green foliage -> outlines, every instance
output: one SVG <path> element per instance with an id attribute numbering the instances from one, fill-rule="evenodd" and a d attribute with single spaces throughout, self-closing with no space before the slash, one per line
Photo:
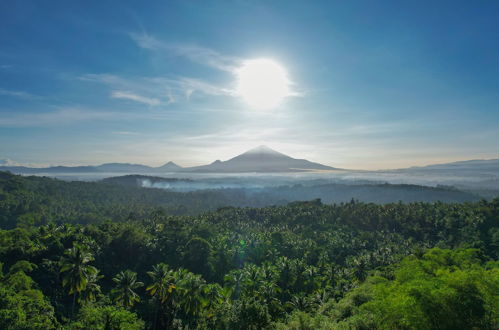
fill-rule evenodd
<path id="1" fill-rule="evenodd" d="M 10 267 L 9 272 L 9 274 L 13 274 L 18 272 L 22 272 L 27 273 L 31 272 L 37 268 L 36 264 L 34 264 L 28 261 L 24 260 L 20 260 Z"/>
<path id="2" fill-rule="evenodd" d="M 333 316 L 344 328 L 363 328 L 359 324 L 359 320 L 370 320 L 372 324 L 363 324 L 369 327 L 397 329 L 482 329 L 493 328 L 499 324 L 499 298 L 497 294 L 499 287 L 499 268 L 495 265 L 489 269 L 483 265 L 476 250 L 451 250 L 431 249 L 421 259 L 414 256 L 408 257 L 393 267 L 392 279 L 381 277 L 372 277 L 365 283 L 351 292 L 333 308 Z"/>
<path id="3" fill-rule="evenodd" d="M 51 305 L 45 298 L 42 292 L 33 288 L 35 282 L 23 271 L 32 267 L 23 267 L 20 265 L 29 266 L 24 262 L 16 263 L 16 267 L 11 267 L 11 271 L 0 283 L 0 329 L 54 329 L 58 328 L 58 323 L 54 314 L 54 309 Z"/>
<path id="4" fill-rule="evenodd" d="M 199 237 L 195 237 L 187 242 L 183 256 L 182 262 L 184 266 L 193 272 L 203 275 L 206 278 L 211 278 L 213 272 L 212 263 L 213 253 L 212 248 L 210 243 L 204 239 Z"/>
<path id="5" fill-rule="evenodd" d="M 334 328 L 335 326 L 334 322 L 328 317 L 320 314 L 316 315 L 312 315 L 303 311 L 297 310 L 291 314 L 286 322 L 280 322 L 275 324 L 276 330 L 329 330 Z"/>
<path id="6" fill-rule="evenodd" d="M 76 330 L 84 330 L 88 329 L 99 330 L 138 330 L 145 329 L 144 322 L 138 318 L 136 314 L 122 308 L 114 306 L 105 306 L 99 307 L 97 306 L 87 305 L 80 309 L 77 317 L 77 321 L 72 323 L 67 326 L 67 329 Z"/>

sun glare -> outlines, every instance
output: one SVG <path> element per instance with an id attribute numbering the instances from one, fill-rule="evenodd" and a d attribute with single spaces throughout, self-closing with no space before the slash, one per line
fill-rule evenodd
<path id="1" fill-rule="evenodd" d="M 290 82 L 286 70 L 279 64 L 274 61 L 267 59 L 254 59 L 245 61 L 241 67 L 236 72 L 238 79 L 236 93 L 251 107 L 257 109 L 271 109 L 277 107 L 282 101 L 286 97 L 290 95 L 290 91 L 289 86 Z"/>

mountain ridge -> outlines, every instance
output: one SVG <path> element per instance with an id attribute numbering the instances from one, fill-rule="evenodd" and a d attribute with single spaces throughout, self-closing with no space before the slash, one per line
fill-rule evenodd
<path id="1" fill-rule="evenodd" d="M 264 145 L 260 145 L 234 157 L 226 161 L 216 160 L 210 164 L 191 167 L 182 167 L 171 161 L 170 161 L 159 167 L 153 167 L 141 164 L 121 163 L 105 163 L 100 165 L 90 166 L 56 166 L 41 168 L 37 168 L 22 166 L 0 166 L 0 170 L 7 170 L 15 173 L 26 174 L 49 173 L 75 173 L 98 172 L 132 173 L 141 174 L 145 173 L 180 172 L 198 172 L 221 173 L 265 172 L 295 172 L 315 170 L 339 170 L 336 168 L 309 161 L 305 159 L 296 159 L 274 150 Z"/>
<path id="2" fill-rule="evenodd" d="M 183 167 L 171 161 L 157 167 L 140 164 L 126 163 L 106 163 L 98 165 L 34 167 L 19 165 L 0 165 L 0 171 L 8 171 L 19 174 L 86 173 L 97 173 L 110 172 L 134 174 L 157 174 L 171 172 L 225 173 L 264 172 L 296 172 L 330 170 L 345 170 L 298 158 L 294 158 L 272 149 L 263 144 L 224 161 L 216 160 L 206 165 Z M 465 172 L 482 171 L 499 173 L 499 159 L 473 159 L 439 164 L 432 164 L 424 166 L 416 166 L 391 170 L 379 170 L 379 172 L 413 172 L 436 171 L 451 171 L 455 170 Z"/>

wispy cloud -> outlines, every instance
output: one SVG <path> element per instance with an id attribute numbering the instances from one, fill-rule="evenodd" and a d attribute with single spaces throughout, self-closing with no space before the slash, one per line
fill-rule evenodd
<path id="1" fill-rule="evenodd" d="M 159 77 L 125 77 L 112 74 L 85 74 L 77 78 L 83 81 L 94 82 L 107 85 L 111 89 L 110 97 L 116 99 L 126 99 L 152 106 L 167 105 L 190 100 L 195 96 L 226 96 L 236 98 L 241 96 L 234 88 L 240 66 L 244 63 L 243 59 L 222 54 L 212 49 L 195 45 L 175 44 L 163 41 L 145 33 L 139 34 L 133 33 L 129 36 L 141 48 L 157 52 L 162 52 L 183 57 L 191 61 L 230 73 L 233 77 L 235 83 L 221 86 L 197 77 L 174 76 L 170 75 Z M 304 96 L 303 92 L 289 90 L 288 96 Z"/>
<path id="2" fill-rule="evenodd" d="M 204 94 L 209 95 L 217 96 L 224 95 L 234 95 L 232 90 L 213 85 L 198 79 L 186 78 L 181 78 L 179 81 L 183 87 L 184 93 L 188 99 L 194 92 L 198 91 Z"/>
<path id="3" fill-rule="evenodd" d="M 160 40 L 146 33 L 136 34 L 138 33 L 131 33 L 130 36 L 135 43 L 141 48 L 150 50 L 156 52 L 161 52 L 175 56 L 184 57 L 192 62 L 197 63 L 223 71 L 231 73 L 235 79 L 238 75 L 241 67 L 248 60 L 234 56 L 228 56 L 210 48 L 189 44 L 184 44 L 172 43 Z M 185 90 L 185 95 L 188 97 L 195 91 L 194 87 L 206 94 L 211 95 L 219 95 L 240 96 L 236 91 L 229 88 L 223 88 L 204 82 L 199 85 L 200 79 L 184 78 L 183 82 L 190 82 Z M 297 90 L 295 84 L 289 80 L 289 85 L 290 89 L 286 96 L 297 97 L 303 97 L 306 93 L 305 91 Z"/>
<path id="4" fill-rule="evenodd" d="M 224 55 L 212 49 L 195 45 L 169 43 L 159 40 L 152 36 L 145 33 L 139 34 L 133 33 L 129 35 L 135 43 L 140 47 L 146 49 L 164 51 L 177 56 L 181 56 L 186 58 L 193 62 L 209 66 L 223 71 L 234 72 L 242 60 L 236 57 Z"/>
<path id="5" fill-rule="evenodd" d="M 167 95 L 167 104 L 170 104 L 175 103 L 176 99 L 173 95 L 172 92 L 171 88 L 168 88 Z"/>
<path id="6" fill-rule="evenodd" d="M 159 99 L 142 96 L 131 92 L 121 91 L 113 91 L 111 94 L 111 98 L 122 99 L 132 100 L 133 101 L 146 104 L 152 106 L 156 106 L 160 104 L 161 103 Z"/>
<path id="7" fill-rule="evenodd" d="M 10 90 L 0 88 L 0 95 L 2 95 L 19 98 L 26 99 L 38 99 L 41 97 L 24 91 Z"/>
<path id="8" fill-rule="evenodd" d="M 112 134 L 117 135 L 132 136 L 139 135 L 139 133 L 138 132 L 128 131 L 113 131 Z"/>
<path id="9" fill-rule="evenodd" d="M 199 79 L 183 77 L 138 77 L 126 78 L 115 75 L 107 74 L 86 74 L 78 77 L 79 80 L 98 83 L 106 85 L 113 90 L 110 94 L 111 98 L 124 98 L 154 106 L 159 105 L 168 105 L 183 100 L 188 100 L 193 94 L 198 93 L 205 95 L 217 96 L 224 95 L 231 95 L 232 92 L 228 89 L 215 85 Z"/>
<path id="10" fill-rule="evenodd" d="M 11 115 L 0 117 L 0 126 L 5 127 L 28 127 L 45 126 L 67 124 L 67 123 L 100 119 L 111 119 L 116 117 L 118 113 L 112 112 L 101 112 L 85 110 L 73 108 L 64 108 L 54 111 L 42 113 L 20 114 Z"/>

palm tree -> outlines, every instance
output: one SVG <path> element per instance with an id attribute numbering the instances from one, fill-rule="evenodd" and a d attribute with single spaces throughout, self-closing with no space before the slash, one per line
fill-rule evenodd
<path id="1" fill-rule="evenodd" d="M 169 269 L 168 265 L 161 263 L 154 266 L 152 271 L 146 272 L 152 279 L 153 283 L 146 288 L 150 295 L 157 300 L 157 305 L 155 313 L 154 328 L 156 328 L 158 312 L 162 304 L 164 304 L 171 298 L 174 291 L 176 287 L 173 276 L 173 271 Z"/>
<path id="2" fill-rule="evenodd" d="M 166 302 L 170 295 L 176 287 L 174 284 L 172 275 L 173 273 L 166 264 L 162 263 L 153 266 L 153 271 L 147 272 L 154 282 L 146 288 L 150 295 L 154 297 L 162 303 Z"/>
<path id="3" fill-rule="evenodd" d="M 78 299 L 79 303 L 86 302 L 92 302 L 96 300 L 96 296 L 101 293 L 101 289 L 99 285 L 97 283 L 100 279 L 104 277 L 103 275 L 99 275 L 99 270 L 96 271 L 96 272 L 89 275 L 86 286 L 85 290 L 82 291 Z"/>
<path id="4" fill-rule="evenodd" d="M 203 302 L 202 295 L 204 291 L 204 287 L 206 283 L 200 275 L 194 274 L 190 272 L 185 269 L 181 268 L 174 273 L 174 278 L 176 279 L 177 287 L 177 291 L 179 294 L 178 300 L 179 305 L 183 307 L 183 311 L 187 314 L 196 317 L 200 312 L 203 306 Z"/>
<path id="5" fill-rule="evenodd" d="M 60 272 L 63 276 L 62 283 L 63 287 L 69 287 L 69 294 L 73 294 L 72 311 L 72 316 L 74 313 L 74 309 L 77 295 L 86 288 L 89 278 L 97 274 L 97 268 L 87 264 L 94 260 L 92 254 L 78 244 L 74 244 L 73 248 L 66 250 L 64 257 L 62 257 L 60 262 L 61 264 Z"/>
<path id="6" fill-rule="evenodd" d="M 122 271 L 115 276 L 112 280 L 116 283 L 116 287 L 113 291 L 117 295 L 115 299 L 118 304 L 123 306 L 126 308 L 133 307 L 134 303 L 140 301 L 139 296 L 134 291 L 134 289 L 141 287 L 145 284 L 137 281 L 137 274 L 129 270 L 125 270 L 127 271 Z"/>
<path id="7" fill-rule="evenodd" d="M 215 305 L 223 303 L 226 298 L 226 296 L 228 292 L 228 290 L 224 290 L 219 284 L 215 283 L 213 284 L 208 284 L 203 287 L 203 296 L 202 298 L 204 307 L 209 310 Z"/>

